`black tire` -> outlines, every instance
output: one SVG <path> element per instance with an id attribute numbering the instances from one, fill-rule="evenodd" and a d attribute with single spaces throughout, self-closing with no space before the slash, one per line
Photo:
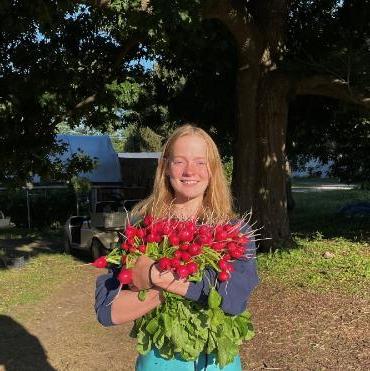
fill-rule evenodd
<path id="1" fill-rule="evenodd" d="M 97 238 L 93 239 L 91 247 L 91 255 L 93 259 L 94 260 L 95 260 L 101 256 L 105 255 L 108 253 L 106 248 L 104 246 Z"/>
<path id="2" fill-rule="evenodd" d="M 65 233 L 64 240 L 64 253 L 71 255 L 73 253 L 73 249 L 72 249 L 70 241 L 68 236 Z"/>

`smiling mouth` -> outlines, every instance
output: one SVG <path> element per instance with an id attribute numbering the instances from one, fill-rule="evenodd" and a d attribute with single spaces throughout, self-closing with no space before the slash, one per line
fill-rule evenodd
<path id="1" fill-rule="evenodd" d="M 180 180 L 181 183 L 184 184 L 191 185 L 196 184 L 199 182 L 195 180 Z"/>

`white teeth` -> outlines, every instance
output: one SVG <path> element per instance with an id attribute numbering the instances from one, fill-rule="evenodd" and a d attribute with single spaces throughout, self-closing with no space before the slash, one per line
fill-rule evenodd
<path id="1" fill-rule="evenodd" d="M 198 182 L 196 181 L 191 181 L 183 180 L 180 182 L 187 184 L 195 184 Z"/>

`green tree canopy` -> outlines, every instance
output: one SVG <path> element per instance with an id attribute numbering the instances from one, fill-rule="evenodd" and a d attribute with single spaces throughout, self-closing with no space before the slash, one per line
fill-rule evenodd
<path id="1" fill-rule="evenodd" d="M 163 0 L 98 0 L 92 1 L 52 0 L 44 1 L 6 0 L 0 4 L 0 124 L 0 181 L 23 181 L 33 173 L 56 173 L 51 154 L 62 150 L 55 141 L 56 125 L 63 122 L 71 127 L 82 124 L 101 130 L 132 124 L 157 127 L 165 122 L 168 128 L 184 120 L 195 121 L 209 129 L 225 152 L 233 153 L 234 165 L 232 185 L 239 209 L 244 212 L 252 207 L 267 236 L 277 245 L 290 240 L 285 189 L 285 153 L 289 103 L 297 96 L 320 96 L 332 98 L 368 109 L 370 105 L 369 63 L 370 0 L 297 0 L 293 1 L 281 0 L 177 0 L 170 2 Z M 143 60 L 156 61 L 157 66 L 154 72 L 143 67 Z"/>

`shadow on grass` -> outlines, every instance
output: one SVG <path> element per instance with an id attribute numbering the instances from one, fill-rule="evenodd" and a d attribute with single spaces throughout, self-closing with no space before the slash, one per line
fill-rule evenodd
<path id="1" fill-rule="evenodd" d="M 40 370 L 51 371 L 55 370 L 48 362 L 46 353 L 37 337 L 32 335 L 21 325 L 10 317 L 5 315 L 0 315 L 0 326 L 1 330 L 0 343 L 0 366 L 3 366 L 5 371 L 34 370 Z"/>
<path id="2" fill-rule="evenodd" d="M 328 191 L 301 193 L 295 193 L 294 198 L 296 202 L 296 207 L 290 215 L 290 225 L 292 233 L 297 237 L 306 238 L 337 238 L 341 237 L 356 242 L 370 242 L 370 217 L 347 217 L 339 213 L 340 208 L 350 203 L 370 200 L 370 191 L 356 190 L 334 190 Z"/>
<path id="3" fill-rule="evenodd" d="M 17 229 L 12 229 L 0 230 L 0 269 L 9 269 L 19 267 L 20 264 L 26 264 L 30 259 L 42 254 L 64 254 L 63 229 L 53 230 L 39 230 Z M 74 251 L 73 256 L 76 260 L 85 263 L 90 262 L 91 258 L 89 252 L 79 251 Z"/>

